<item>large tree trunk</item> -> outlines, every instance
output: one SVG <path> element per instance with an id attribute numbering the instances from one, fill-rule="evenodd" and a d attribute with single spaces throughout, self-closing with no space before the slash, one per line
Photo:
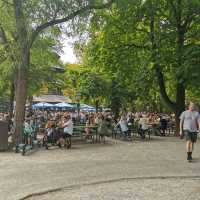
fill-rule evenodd
<path id="1" fill-rule="evenodd" d="M 15 121 L 15 141 L 16 147 L 22 140 L 23 126 L 25 115 L 25 108 L 27 93 L 27 80 L 29 64 L 30 46 L 28 38 L 28 33 L 26 23 L 26 17 L 24 16 L 23 9 L 23 1 L 21 0 L 13 0 L 14 12 L 15 16 L 17 33 L 18 39 L 17 43 L 18 45 L 18 50 L 16 53 L 17 57 L 18 55 L 16 70 L 16 100 Z"/>
<path id="2" fill-rule="evenodd" d="M 172 101 L 171 100 L 168 95 L 166 91 L 165 81 L 159 65 L 157 65 L 156 68 L 156 72 L 159 86 L 160 90 L 160 96 L 163 103 L 173 111 L 175 112 L 176 108 L 176 104 Z"/>
<path id="3" fill-rule="evenodd" d="M 182 20 L 182 11 L 181 2 L 180 0 L 177 2 L 177 6 L 175 14 L 177 17 L 177 27 L 176 25 L 177 31 L 177 53 L 176 51 L 177 57 L 177 66 L 179 69 L 179 70 L 184 67 L 183 64 L 184 45 L 186 29 L 186 26 L 183 25 Z M 179 135 L 179 126 L 180 122 L 179 118 L 181 113 L 185 110 L 185 91 L 184 82 L 182 79 L 182 73 L 178 72 L 180 73 L 177 77 L 176 99 L 176 109 L 175 113 L 176 123 L 176 135 Z"/>
<path id="4" fill-rule="evenodd" d="M 14 80 L 11 81 L 10 92 L 10 99 L 9 114 L 9 119 L 10 121 L 13 117 L 14 104 L 15 96 L 15 84 Z"/>
<path id="5" fill-rule="evenodd" d="M 166 92 L 163 76 L 161 72 L 157 72 L 157 74 L 160 90 L 160 94 L 163 101 L 175 114 L 176 128 L 176 134 L 178 137 L 179 133 L 179 125 L 180 121 L 179 119 L 180 115 L 185 109 L 185 89 L 183 83 L 178 83 L 176 89 L 176 102 L 174 103 L 170 100 Z"/>
<path id="6" fill-rule="evenodd" d="M 167 93 L 164 79 L 163 74 L 161 70 L 160 64 L 157 58 L 156 52 L 156 48 L 160 45 L 156 43 L 155 38 L 155 33 L 154 28 L 155 24 L 154 22 L 155 18 L 154 5 L 152 4 L 150 20 L 150 32 L 152 47 L 152 56 L 154 63 L 158 80 L 160 91 L 161 98 L 166 105 L 175 113 L 176 127 L 176 135 L 180 134 L 179 133 L 179 120 L 180 114 L 184 111 L 185 107 L 185 92 L 184 83 L 182 79 L 182 74 L 179 74 L 179 76 L 175 78 L 177 83 L 176 90 L 176 100 L 175 102 L 171 101 Z M 186 25 L 185 28 L 182 24 L 182 20 L 181 13 L 182 15 L 181 8 L 181 1 L 177 1 L 177 9 L 176 6 L 175 8 L 173 3 L 171 3 L 175 18 L 176 18 L 177 38 L 177 68 L 179 68 L 183 67 L 183 57 L 184 45 L 186 29 Z"/>
<path id="7" fill-rule="evenodd" d="M 177 88 L 176 101 L 175 118 L 176 122 L 176 133 L 177 137 L 179 134 L 179 130 L 180 132 L 179 128 L 180 120 L 179 118 L 181 114 L 185 109 L 185 89 L 183 85 L 184 84 L 179 84 L 181 83 L 177 84 Z"/>
<path id="8" fill-rule="evenodd" d="M 9 129 L 10 131 L 10 126 L 12 123 L 13 114 L 14 106 L 15 92 L 15 81 L 13 80 L 11 80 L 10 94 L 10 98 L 9 102 L 10 100 L 9 105 L 10 103 L 9 108 Z"/>
<path id="9" fill-rule="evenodd" d="M 20 143 L 22 142 L 23 126 L 25 115 L 25 108 L 27 93 L 27 74 L 25 69 L 23 68 L 19 68 L 17 71 L 17 79 L 16 96 L 16 102 L 15 119 L 15 140 L 16 146 Z"/>

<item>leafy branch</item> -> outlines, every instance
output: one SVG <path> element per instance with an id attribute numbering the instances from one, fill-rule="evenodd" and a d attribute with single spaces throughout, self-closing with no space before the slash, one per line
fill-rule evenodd
<path id="1" fill-rule="evenodd" d="M 30 44 L 29 46 L 31 47 L 40 32 L 41 32 L 45 29 L 52 26 L 63 23 L 75 18 L 77 16 L 86 12 L 90 10 L 94 10 L 107 8 L 110 7 L 115 0 L 110 0 L 108 3 L 100 5 L 90 5 L 90 4 L 86 6 L 81 8 L 78 10 L 73 12 L 67 16 L 63 18 L 57 19 L 55 18 L 41 25 L 40 25 L 33 31 L 31 39 Z"/>

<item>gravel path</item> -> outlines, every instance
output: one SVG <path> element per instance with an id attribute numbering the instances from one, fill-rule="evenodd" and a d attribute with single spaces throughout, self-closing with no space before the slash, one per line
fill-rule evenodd
<path id="1" fill-rule="evenodd" d="M 184 196 L 190 199 L 187 195 L 190 194 L 195 196 L 194 200 L 198 199 L 200 188 L 199 180 L 200 176 L 200 143 L 196 144 L 193 163 L 187 163 L 185 157 L 185 142 L 175 138 L 164 138 L 156 137 L 149 141 L 117 142 L 110 140 L 105 144 L 75 144 L 71 150 L 62 150 L 58 149 L 46 150 L 40 150 L 28 156 L 21 156 L 20 154 L 8 153 L 0 153 L 0 200 L 18 200 L 28 195 L 52 190 L 59 189 L 59 191 L 50 193 L 46 195 L 37 196 L 31 199 L 37 200 L 72 199 L 82 200 L 89 199 L 115 200 L 122 199 L 136 199 L 140 200 L 153 199 L 180 199 Z M 176 194 L 176 198 L 172 197 Z M 166 179 L 168 177 L 172 178 Z"/>

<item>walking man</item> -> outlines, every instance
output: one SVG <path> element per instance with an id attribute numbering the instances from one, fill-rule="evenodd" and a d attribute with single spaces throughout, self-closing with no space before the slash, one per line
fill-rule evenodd
<path id="1" fill-rule="evenodd" d="M 195 141 L 196 143 L 198 130 L 200 126 L 200 117 L 199 113 L 195 110 L 195 105 L 192 101 L 189 105 L 189 106 L 188 110 L 185 111 L 181 114 L 180 119 L 180 135 L 182 138 L 185 134 L 186 140 L 187 160 L 190 162 L 192 161 L 192 154 L 194 147 L 194 145 Z"/>

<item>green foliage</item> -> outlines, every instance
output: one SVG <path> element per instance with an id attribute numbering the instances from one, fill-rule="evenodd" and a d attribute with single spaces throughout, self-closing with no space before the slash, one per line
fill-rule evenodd
<path id="1" fill-rule="evenodd" d="M 105 77 L 105 75 L 88 71 L 85 71 L 81 73 L 80 82 L 80 86 L 79 90 L 81 93 L 84 99 L 88 102 L 90 102 L 94 104 L 96 100 L 101 100 L 101 103 L 103 103 L 103 97 L 108 96 L 109 94 L 109 87 L 110 83 L 108 78 Z"/>
<path id="2" fill-rule="evenodd" d="M 89 33 L 90 40 L 84 50 L 83 60 L 84 64 L 93 72 L 107 74 L 109 82 L 114 83 L 110 85 L 111 96 L 105 96 L 100 92 L 98 94 L 108 98 L 109 105 L 117 105 L 117 107 L 131 107 L 135 104 L 140 105 L 142 101 L 143 109 L 147 106 L 154 107 L 155 110 L 160 109 L 160 92 L 157 80 L 157 75 L 155 70 L 158 65 L 164 76 L 166 91 L 171 100 L 176 101 L 176 84 L 183 83 L 186 89 L 190 90 L 199 87 L 200 68 L 199 57 L 199 44 L 200 38 L 199 33 L 199 22 L 200 18 L 199 14 L 200 6 L 200 1 L 189 1 L 183 0 L 180 6 L 177 2 L 160 0 L 148 1 L 129 1 L 125 3 L 119 0 L 109 11 L 103 11 L 97 12 L 92 16 Z M 177 20 L 177 15 L 181 15 L 180 27 L 184 30 L 184 44 L 183 48 L 178 44 L 179 36 L 183 33 L 178 30 Z M 153 37 L 150 29 L 152 16 L 154 20 L 154 30 Z M 192 94 L 187 92 L 188 98 Z M 152 36 L 153 40 L 154 44 L 152 44 Z"/>
<path id="3" fill-rule="evenodd" d="M 58 66 L 58 65 L 62 66 L 59 60 L 59 56 L 54 52 L 53 48 L 56 44 L 56 41 L 53 39 L 48 37 L 38 38 L 34 45 L 31 51 L 31 62 L 29 70 L 28 83 L 28 95 L 31 96 L 39 92 L 42 86 L 46 85 L 45 86 L 50 88 L 53 83 L 52 79 L 53 80 L 55 80 L 61 77 L 62 79 L 62 75 L 53 72 L 53 67 Z"/>
<path id="4" fill-rule="evenodd" d="M 177 103 L 177 84 L 183 84 L 186 89 L 192 91 L 196 90 L 199 86 L 200 62 L 200 24 L 200 2 L 197 0 L 168 1 L 162 0 L 116 0 L 112 7 L 106 10 L 95 10 L 86 9 L 68 19 L 68 23 L 62 27 L 58 24 L 65 18 L 86 6 L 97 8 L 107 1 L 99 0 L 72 1 L 54 0 L 32 0 L 30 1 L 22 1 L 23 11 L 23 20 L 27 33 L 27 41 L 31 45 L 30 58 L 30 65 L 26 66 L 28 74 L 28 94 L 31 95 L 39 91 L 42 85 L 48 85 L 48 87 L 54 87 L 50 79 L 59 80 L 59 87 L 70 90 L 70 95 L 75 96 L 77 91 L 81 91 L 83 99 L 92 103 L 92 100 L 99 100 L 101 104 L 106 104 L 113 107 L 117 114 L 119 109 L 130 108 L 135 106 L 142 107 L 151 106 L 159 110 L 161 100 L 159 96 L 160 92 L 157 79 L 156 69 L 159 69 L 163 75 L 164 79 L 166 93 L 173 102 Z M 14 8 L 11 1 L 0 1 L 0 28 L 2 27 L 6 36 L 8 46 L 2 38 L 2 30 L 0 34 L 0 70 L 3 75 L 0 79 L 1 84 L 0 91 L 5 91 L 5 88 L 9 89 L 15 70 L 22 58 L 20 46 L 19 34 L 14 14 Z M 82 60 L 82 67 L 78 70 L 68 70 L 63 76 L 53 73 L 51 68 L 56 65 L 60 65 L 58 55 L 54 52 L 58 50 L 57 39 L 61 32 L 61 27 L 66 33 L 79 32 L 83 33 L 84 28 L 88 32 L 84 38 L 86 40 L 76 44 L 76 52 Z M 199 94 L 195 92 L 192 93 L 187 91 L 188 98 L 194 95 L 198 97 Z M 5 80 L 10 80 L 10 84 L 5 84 Z M 181 35 L 183 42 L 179 41 Z"/>

